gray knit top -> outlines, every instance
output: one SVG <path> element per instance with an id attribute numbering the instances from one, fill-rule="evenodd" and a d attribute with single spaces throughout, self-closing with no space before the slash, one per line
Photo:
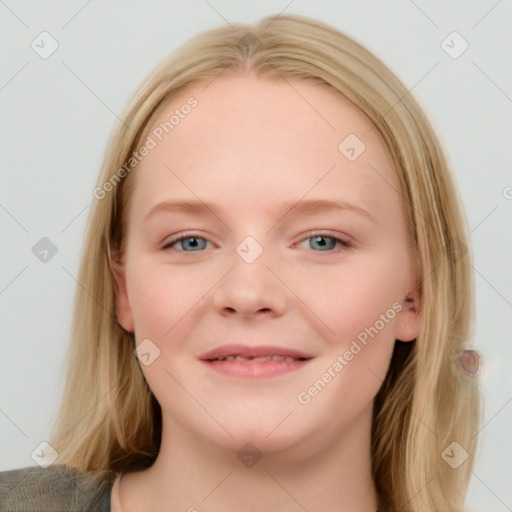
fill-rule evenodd
<path id="1" fill-rule="evenodd" d="M 113 472 L 97 474 L 86 474 L 63 465 L 53 465 L 45 469 L 36 466 L 0 472 L 0 511 L 8 512 L 110 512 L 110 504 L 112 488 L 117 475 Z"/>

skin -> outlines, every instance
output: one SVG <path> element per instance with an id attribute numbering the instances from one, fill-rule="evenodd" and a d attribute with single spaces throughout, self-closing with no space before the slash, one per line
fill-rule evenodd
<path id="1" fill-rule="evenodd" d="M 210 85 L 199 84 L 183 92 L 164 108 L 153 127 L 164 121 L 192 95 L 199 103 L 142 161 L 132 177 L 135 189 L 129 203 L 126 254 L 116 273 L 119 290 L 117 309 L 120 324 L 135 335 L 138 344 L 148 337 L 160 350 L 160 356 L 142 370 L 164 413 L 161 451 L 151 469 L 125 474 L 118 489 L 123 512 L 196 510 L 225 511 L 293 510 L 375 512 L 378 501 L 371 476 L 370 435 L 372 403 L 389 366 L 395 340 L 410 341 L 417 337 L 419 314 L 416 273 L 409 255 L 398 181 L 389 155 L 366 119 L 338 94 L 322 85 L 298 79 L 261 79 L 250 75 L 217 77 Z M 315 355 L 301 370 L 268 379 L 240 379 L 215 373 L 198 360 L 198 355 L 228 342 L 285 346 Z M 297 396 L 317 381 L 366 327 L 371 326 L 397 302 L 403 307 L 307 405 L 299 402 Z M 300 199 L 328 199 L 346 201 L 366 210 L 375 220 L 348 210 L 295 215 L 293 209 L 283 216 L 283 201 L 294 203 Z M 212 216 L 162 212 L 144 219 L 155 204 L 168 200 L 198 200 L 218 204 Z M 337 149 L 341 141 L 353 132 L 366 144 L 366 150 L 352 163 Z M 252 236 L 264 251 L 253 263 L 247 263 L 235 250 L 247 236 Z M 263 457 L 251 467 L 241 463 L 236 453 L 250 441 Z M 349 249 L 330 238 L 310 238 L 316 230 L 352 243 Z M 192 232 L 197 238 L 168 246 L 173 236 Z M 119 502 L 113 501 L 113 512 L 121 511 Z"/>

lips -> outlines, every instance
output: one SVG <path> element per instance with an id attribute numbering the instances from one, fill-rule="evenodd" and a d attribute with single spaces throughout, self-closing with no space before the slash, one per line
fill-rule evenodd
<path id="1" fill-rule="evenodd" d="M 203 354 L 198 358 L 209 368 L 228 377 L 251 379 L 260 379 L 280 376 L 301 369 L 314 357 L 310 354 L 292 349 L 275 346 L 250 346 L 238 344 L 227 344 L 219 347 Z"/>
<path id="2" fill-rule="evenodd" d="M 247 360 L 260 360 L 263 362 L 272 360 L 276 361 L 283 360 L 305 360 L 310 359 L 314 356 L 294 349 L 275 346 L 250 346 L 238 344 L 228 344 L 216 348 L 200 356 L 199 359 L 204 361 L 227 360 L 236 360 L 240 361 Z"/>

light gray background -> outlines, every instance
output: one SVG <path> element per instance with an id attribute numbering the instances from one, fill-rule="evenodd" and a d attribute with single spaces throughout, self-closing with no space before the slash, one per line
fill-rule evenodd
<path id="1" fill-rule="evenodd" d="M 131 93 L 151 69 L 176 47 L 200 31 L 228 23 L 253 21 L 281 11 L 308 15 L 334 25 L 366 45 L 396 72 L 424 106 L 446 147 L 455 172 L 473 236 L 477 301 L 477 324 L 473 342 L 484 355 L 485 425 L 481 432 L 481 452 L 470 487 L 468 504 L 474 512 L 512 511 L 512 345 L 511 341 L 512 296 L 511 259 L 512 249 L 512 102 L 511 49 L 512 4 L 510 0 L 476 1 L 272 1 L 242 2 L 233 0 L 149 1 L 0 1 L 1 64 L 0 75 L 1 183 L 0 208 L 1 238 L 0 268 L 1 346 L 0 471 L 34 464 L 30 453 L 46 438 L 59 402 L 82 237 L 98 170 L 112 126 Z M 60 43 L 56 52 L 47 59 L 39 58 L 30 44 L 42 31 L 47 31 Z M 466 52 L 454 60 L 441 47 L 441 43 L 452 32 L 457 30 L 470 45 Z M 58 253 L 45 264 L 35 257 L 31 248 L 45 235 L 58 247 Z"/>

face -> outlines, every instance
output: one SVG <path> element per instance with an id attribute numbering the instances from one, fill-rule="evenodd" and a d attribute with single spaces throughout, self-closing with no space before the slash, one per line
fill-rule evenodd
<path id="1" fill-rule="evenodd" d="M 410 341 L 417 336 L 418 321 L 416 288 L 417 278 L 410 260 L 398 184 L 389 155 L 366 119 L 329 87 L 298 79 L 272 80 L 246 76 L 219 77 L 207 87 L 202 83 L 181 93 L 161 113 L 148 133 L 155 144 L 132 174 L 133 190 L 128 207 L 127 242 L 123 265 L 117 269 L 119 322 L 145 348 L 147 364 L 140 365 L 151 389 L 162 407 L 164 430 L 222 447 L 238 449 L 250 441 L 262 451 L 340 442 L 344 433 L 369 420 L 373 401 L 388 368 L 395 340 Z M 168 121 L 178 108 L 180 120 L 166 133 L 161 124 Z M 192 97 L 198 102 L 193 108 L 181 108 Z"/>

